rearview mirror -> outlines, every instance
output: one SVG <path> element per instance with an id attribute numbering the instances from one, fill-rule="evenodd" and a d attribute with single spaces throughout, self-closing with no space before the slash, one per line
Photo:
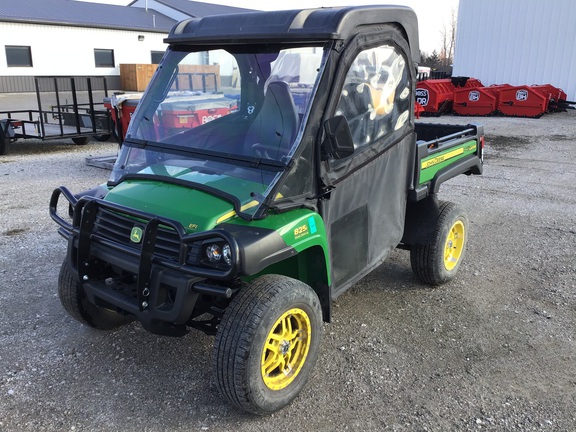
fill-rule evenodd
<path id="1" fill-rule="evenodd" d="M 341 159 L 349 156 L 354 153 L 354 145 L 353 140 L 348 123 L 345 117 L 340 115 L 331 118 L 325 121 L 324 126 L 325 134 L 325 138 L 322 146 L 324 151 L 323 151 L 326 160 L 331 156 L 336 159 Z"/>

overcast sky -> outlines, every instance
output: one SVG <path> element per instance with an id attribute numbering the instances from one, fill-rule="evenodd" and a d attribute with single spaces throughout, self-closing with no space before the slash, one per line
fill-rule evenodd
<path id="1" fill-rule="evenodd" d="M 414 9 L 418 17 L 420 37 L 420 50 L 430 53 L 434 50 L 440 52 L 441 46 L 441 32 L 444 25 L 448 26 L 452 10 L 457 11 L 459 0 L 397 0 L 383 1 L 355 0 L 293 0 L 289 2 L 274 2 L 270 0 L 215 0 L 207 3 L 226 5 L 251 9 L 262 10 L 298 9 L 325 6 L 362 5 L 373 4 L 392 4 L 405 5 Z M 128 5 L 133 0 L 80 0 L 101 3 L 121 5 Z"/>

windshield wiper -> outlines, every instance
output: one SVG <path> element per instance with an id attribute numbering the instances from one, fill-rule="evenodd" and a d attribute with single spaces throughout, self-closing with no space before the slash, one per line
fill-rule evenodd
<path id="1" fill-rule="evenodd" d="M 273 159 L 253 157 L 231 153 L 225 153 L 216 151 L 199 149 L 186 146 L 179 146 L 167 143 L 163 143 L 143 140 L 135 138 L 128 138 L 122 143 L 134 144 L 138 147 L 143 148 L 147 148 L 159 152 L 166 151 L 166 152 L 197 156 L 202 156 L 208 159 L 227 162 L 231 161 L 238 162 L 245 166 L 253 168 L 260 168 L 272 171 L 279 171 L 287 168 L 288 164 Z"/>

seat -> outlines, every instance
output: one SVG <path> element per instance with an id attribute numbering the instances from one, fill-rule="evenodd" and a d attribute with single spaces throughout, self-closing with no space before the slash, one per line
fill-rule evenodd
<path id="1" fill-rule="evenodd" d="M 347 120 L 353 137 L 353 141 L 356 147 L 363 145 L 370 139 L 369 129 L 372 122 L 370 121 L 372 98 L 367 85 L 363 83 L 349 83 L 344 86 L 336 111 L 336 115 L 343 115 Z"/>
<path id="2" fill-rule="evenodd" d="M 273 81 L 268 84 L 262 106 L 249 128 L 245 138 L 244 153 L 262 158 L 279 160 L 288 153 L 295 138 L 298 127 L 299 117 L 288 84 L 282 81 Z"/>

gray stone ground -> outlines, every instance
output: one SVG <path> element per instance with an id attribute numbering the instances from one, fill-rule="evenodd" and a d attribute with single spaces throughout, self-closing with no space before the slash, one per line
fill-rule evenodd
<path id="1" fill-rule="evenodd" d="M 336 301 L 333 324 L 326 325 L 320 358 L 308 385 L 292 405 L 270 417 L 260 418 L 239 412 L 219 399 L 211 377 L 212 338 L 195 331 L 180 339 L 158 337 L 133 324 L 112 332 L 93 331 L 68 317 L 58 302 L 56 284 L 66 246 L 48 215 L 48 202 L 52 189 L 62 184 L 77 192 L 107 180 L 108 171 L 86 165 L 85 157 L 112 155 L 118 146 L 111 142 L 76 146 L 66 141 L 52 142 L 22 141 L 13 145 L 11 154 L 0 157 L 0 431 L 268 431 L 272 430 L 513 431 L 572 431 L 576 429 L 576 193 L 576 111 L 546 115 L 540 119 L 440 117 L 424 121 L 453 123 L 484 122 L 487 136 L 485 174 L 480 177 L 459 177 L 444 185 L 440 196 L 464 206 L 471 220 L 469 249 L 456 281 L 434 289 L 419 283 L 411 273 L 408 252 L 395 250 L 386 262 Z M 7 101 L 0 97 L 0 112 Z"/>

